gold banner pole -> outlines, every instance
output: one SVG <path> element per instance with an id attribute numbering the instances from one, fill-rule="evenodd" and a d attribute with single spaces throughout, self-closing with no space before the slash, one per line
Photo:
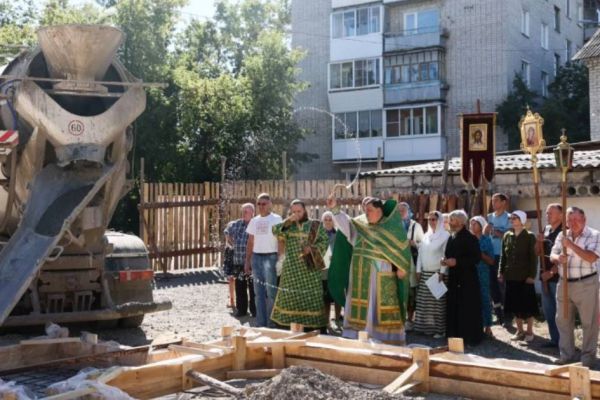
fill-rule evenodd
<path id="1" fill-rule="evenodd" d="M 560 138 L 561 142 L 555 147 L 554 152 L 557 167 L 561 169 L 561 192 L 563 212 L 562 228 L 563 230 L 563 237 L 567 236 L 566 212 L 567 208 L 567 173 L 572 166 L 573 154 L 573 149 L 568 143 L 565 129 L 561 129 L 562 134 Z M 569 314 L 568 285 L 568 265 L 566 260 L 562 265 L 563 293 L 563 312 L 564 318 L 568 318 Z M 562 253 L 566 258 L 566 247 L 563 246 Z"/>

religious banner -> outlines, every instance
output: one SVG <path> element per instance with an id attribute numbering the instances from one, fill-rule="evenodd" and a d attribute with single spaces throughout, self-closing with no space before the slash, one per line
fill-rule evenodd
<path id="1" fill-rule="evenodd" d="M 492 180 L 494 175 L 495 147 L 495 125 L 496 113 L 478 113 L 476 114 L 460 114 L 460 121 L 461 145 L 461 177 L 465 184 L 471 183 L 475 188 L 479 187 L 482 177 L 488 182 Z"/>
<path id="2" fill-rule="evenodd" d="M 525 116 L 521 118 L 519 125 L 521 136 L 521 149 L 526 153 L 534 155 L 542 151 L 545 146 L 545 142 L 543 135 L 542 126 L 544 122 L 543 118 L 538 113 L 534 113 L 528 108 Z"/>

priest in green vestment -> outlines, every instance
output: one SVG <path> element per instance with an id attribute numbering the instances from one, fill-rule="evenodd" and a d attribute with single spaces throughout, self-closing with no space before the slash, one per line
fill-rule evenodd
<path id="1" fill-rule="evenodd" d="M 404 322 L 406 318 L 406 310 L 409 286 L 408 273 L 410 269 L 410 247 L 395 200 L 383 201 L 374 197 L 366 197 L 362 203 L 364 214 L 352 219 L 345 213 L 341 211 L 334 196 L 327 198 L 327 206 L 333 213 L 338 231 L 334 247 L 328 279 L 329 288 L 333 298 L 339 304 L 344 304 L 344 314 L 343 337 L 357 338 L 359 330 L 369 332 L 369 337 L 384 343 L 405 344 Z"/>

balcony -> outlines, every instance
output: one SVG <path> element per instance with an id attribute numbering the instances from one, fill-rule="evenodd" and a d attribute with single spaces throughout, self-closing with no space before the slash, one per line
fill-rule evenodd
<path id="1" fill-rule="evenodd" d="M 442 100 L 445 98 L 447 86 L 439 80 L 438 81 L 418 82 L 414 83 L 388 84 L 384 86 L 384 103 L 387 105 L 419 102 L 437 100 Z"/>
<path id="2" fill-rule="evenodd" d="M 389 162 L 418 161 L 431 160 L 438 160 L 443 158 L 446 152 L 446 138 L 438 134 L 434 135 L 424 135 L 408 136 L 393 138 L 386 138 L 385 142 L 384 161 Z"/>
<path id="3" fill-rule="evenodd" d="M 384 33 L 384 52 L 392 52 L 403 51 L 421 48 L 436 47 L 445 47 L 445 41 L 448 36 L 447 31 L 443 28 L 438 27 L 426 30 L 422 29 L 419 29 L 415 31 L 405 31 L 398 33 Z"/>
<path id="4" fill-rule="evenodd" d="M 332 8 L 335 9 L 345 7 L 355 6 L 360 5 L 373 3 L 373 1 L 371 0 L 332 0 L 331 5 L 332 3 Z"/>
<path id="5" fill-rule="evenodd" d="M 346 139 L 340 140 L 333 140 L 332 153 L 332 160 L 335 161 L 353 160 L 362 159 L 376 159 L 378 155 L 378 148 L 383 148 L 383 143 L 384 139 L 380 136 L 375 138 Z"/>

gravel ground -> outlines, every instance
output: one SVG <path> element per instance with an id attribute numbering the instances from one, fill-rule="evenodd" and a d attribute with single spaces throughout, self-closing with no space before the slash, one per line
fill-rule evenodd
<path id="1" fill-rule="evenodd" d="M 235 318 L 232 314 L 232 310 L 228 308 L 228 291 L 227 284 L 218 269 L 203 269 L 174 274 L 167 278 L 159 278 L 156 282 L 155 298 L 170 298 L 174 307 L 169 311 L 147 315 L 141 327 L 133 329 L 99 329 L 95 327 L 81 327 L 98 333 L 101 340 L 113 340 L 125 345 L 136 346 L 183 337 L 200 342 L 218 338 L 220 334 L 220 327 L 225 325 L 240 326 L 253 326 L 255 320 L 251 317 Z M 486 357 L 514 359 L 546 363 L 553 363 L 558 356 L 558 350 L 542 348 L 541 345 L 547 341 L 548 335 L 546 324 L 537 320 L 534 327 L 535 339 L 530 345 L 523 342 L 511 342 L 510 338 L 515 331 L 513 327 L 508 329 L 498 325 L 492 327 L 494 339 L 486 339 L 478 346 L 465 348 L 466 352 Z M 412 333 L 408 333 L 407 338 L 409 345 L 441 346 L 446 344 L 445 340 Z M 41 331 L 30 331 L 25 334 L 11 333 L 0 335 L 0 345 L 15 343 L 22 339 L 43 334 Z M 576 333 L 577 342 L 581 343 L 581 332 L 579 328 Z M 449 399 L 445 395 L 426 398 Z M 71 334 L 76 334 L 78 329 L 74 328 Z M 599 369 L 597 364 L 593 369 Z"/>

